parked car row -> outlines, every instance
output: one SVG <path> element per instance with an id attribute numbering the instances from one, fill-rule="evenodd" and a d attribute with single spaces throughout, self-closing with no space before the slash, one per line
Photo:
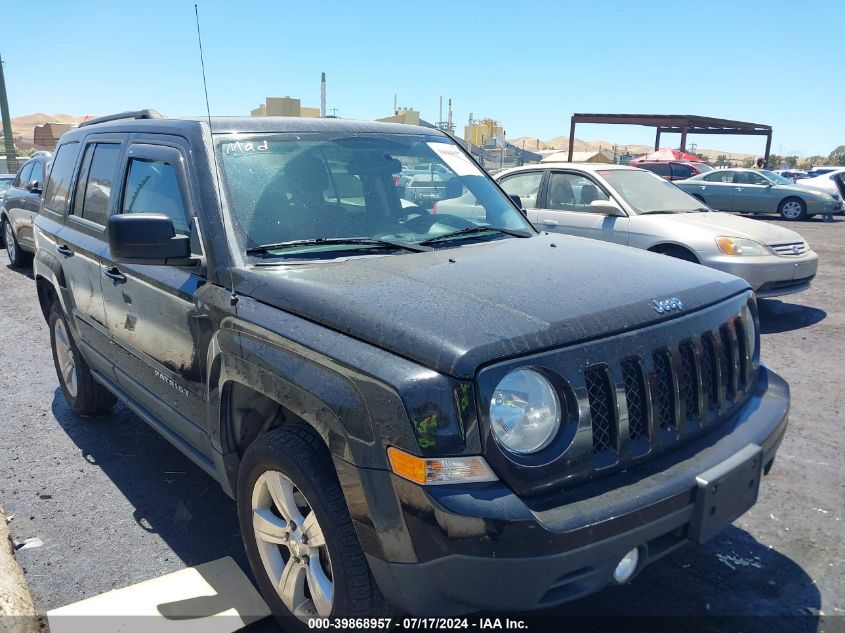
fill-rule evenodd
<path id="1" fill-rule="evenodd" d="M 786 431 L 790 398 L 787 384 L 761 362 L 758 309 L 750 283 L 723 270 L 743 273 L 759 291 L 795 291 L 815 274 L 816 255 L 794 232 L 711 211 L 675 186 L 644 170 L 604 165 L 545 164 L 501 172 L 494 182 L 464 149 L 438 130 L 407 125 L 290 118 L 167 119 L 150 110 L 89 120 L 61 137 L 45 179 L 26 164 L 3 208 L 28 195 L 41 197 L 34 228 L 34 293 L 48 325 L 59 387 L 71 410 L 82 415 L 107 415 L 118 398 L 217 481 L 235 499 L 247 558 L 265 601 L 281 621 L 370 616 L 401 611 L 416 615 L 455 615 L 477 610 L 523 610 L 549 607 L 634 578 L 645 566 L 688 542 L 704 542 L 752 506 Z M 398 184 L 403 164 L 428 164 L 433 198 L 413 180 Z M 753 265 L 762 260 L 790 275 L 769 277 Z M 21 225 L 10 219 L 8 243 L 17 248 Z M 535 225 L 577 236 L 537 231 Z"/>
<path id="2" fill-rule="evenodd" d="M 767 297 L 795 293 L 807 289 L 816 273 L 818 257 L 798 233 L 773 225 L 725 213 L 713 212 L 698 199 L 688 195 L 674 185 L 643 170 L 625 166 L 594 164 L 553 163 L 519 167 L 498 173 L 495 178 L 508 194 L 518 196 L 529 219 L 537 226 L 548 231 L 613 242 L 656 252 L 708 266 L 743 277 L 760 296 Z M 483 221 L 483 209 L 468 192 L 458 198 L 439 202 L 434 212 L 454 214 L 476 221 Z"/>

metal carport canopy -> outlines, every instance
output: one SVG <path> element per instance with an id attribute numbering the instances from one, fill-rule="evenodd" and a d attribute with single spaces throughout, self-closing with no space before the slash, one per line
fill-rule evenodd
<path id="1" fill-rule="evenodd" d="M 767 137 L 764 161 L 768 162 L 771 147 L 772 127 L 768 125 L 732 120 L 692 115 L 625 114 L 599 114 L 577 113 L 572 115 L 569 140 L 569 157 L 573 156 L 576 124 L 582 123 L 629 125 L 656 127 L 655 152 L 659 147 L 661 133 L 681 133 L 680 151 L 686 151 L 686 139 L 688 134 L 756 135 Z"/>

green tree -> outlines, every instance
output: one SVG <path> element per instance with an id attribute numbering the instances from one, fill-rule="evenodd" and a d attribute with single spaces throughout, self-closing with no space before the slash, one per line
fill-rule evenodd
<path id="1" fill-rule="evenodd" d="M 829 156 L 829 160 L 830 164 L 835 165 L 845 165 L 845 145 L 840 145 L 831 152 Z"/>
<path id="2" fill-rule="evenodd" d="M 748 157 L 742 160 L 742 166 L 746 168 L 750 168 L 754 166 L 755 164 L 755 159 L 752 157 Z"/>

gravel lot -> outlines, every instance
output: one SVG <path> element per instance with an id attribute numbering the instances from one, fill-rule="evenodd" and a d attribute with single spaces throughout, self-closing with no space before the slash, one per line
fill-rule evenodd
<path id="1" fill-rule="evenodd" d="M 38 307 L 30 271 L 19 272 L 0 265 L 0 346 L 4 368 L 0 375 L 0 502 L 14 518 L 10 526 L 15 538 L 39 537 L 45 545 L 17 552 L 40 612 L 229 554 L 246 570 L 234 504 L 210 478 L 120 404 L 108 418 L 80 419 L 70 412 L 57 386 L 46 327 Z M 686 547 L 646 569 L 631 586 L 610 589 L 552 612 L 556 615 L 611 615 L 650 614 L 684 616 L 683 630 L 845 631 L 845 487 L 841 466 L 845 440 L 842 418 L 845 388 L 841 363 L 845 353 L 845 221 L 780 223 L 801 232 L 822 259 L 812 290 L 778 300 L 761 300 L 763 360 L 789 380 L 793 396 L 791 424 L 771 474 L 764 480 L 758 505 L 707 545 Z M 746 616 L 791 616 L 784 620 Z M 269 631 L 274 626 L 265 622 L 256 628 Z M 598 630 L 588 623 L 581 630 Z"/>

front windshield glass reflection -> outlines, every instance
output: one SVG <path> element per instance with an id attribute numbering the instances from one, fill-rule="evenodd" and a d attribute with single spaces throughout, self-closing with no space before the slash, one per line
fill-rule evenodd
<path id="1" fill-rule="evenodd" d="M 228 136 L 217 143 L 217 153 L 238 239 L 246 253 L 263 258 L 321 258 L 347 256 L 352 249 L 358 254 L 389 250 L 392 243 L 397 253 L 414 251 L 404 247 L 431 241 L 431 248 L 453 247 L 468 240 L 506 239 L 511 235 L 531 236 L 536 232 L 489 178 L 452 141 L 441 136 L 408 134 L 359 134 L 333 133 L 251 135 Z M 491 227 L 487 232 L 478 227 Z"/>

